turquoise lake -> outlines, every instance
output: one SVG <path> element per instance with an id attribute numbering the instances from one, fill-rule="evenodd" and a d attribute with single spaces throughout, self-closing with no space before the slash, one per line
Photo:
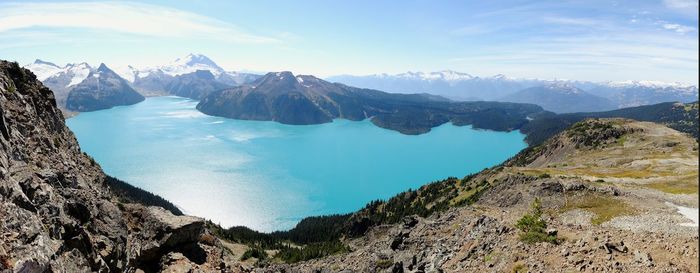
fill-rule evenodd
<path id="1" fill-rule="evenodd" d="M 195 110 L 197 101 L 176 97 L 154 97 L 134 105 L 81 114 L 66 121 L 76 135 L 83 150 L 96 159 L 106 173 L 164 197 L 174 203 L 186 213 L 210 219 L 225 226 L 244 225 L 264 232 L 291 228 L 304 216 L 351 212 L 362 207 L 371 200 L 388 198 L 400 192 L 451 176 L 461 177 L 499 163 L 526 147 L 523 135 L 516 131 L 507 133 L 481 130 L 445 124 L 426 134 L 411 136 L 377 127 L 367 120 L 359 122 L 340 120 L 325 124 L 296 126 L 263 121 L 246 121 L 207 116 Z"/>

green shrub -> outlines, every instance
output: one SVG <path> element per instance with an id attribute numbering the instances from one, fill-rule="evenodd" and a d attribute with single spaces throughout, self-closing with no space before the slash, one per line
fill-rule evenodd
<path id="1" fill-rule="evenodd" d="M 390 267 L 394 264 L 393 260 L 389 259 L 380 259 L 375 262 L 376 267 L 383 269 L 386 269 Z"/>
<path id="2" fill-rule="evenodd" d="M 294 263 L 341 253 L 345 253 L 350 252 L 350 247 L 337 240 L 332 241 L 315 243 L 306 245 L 300 248 L 298 247 L 282 247 L 275 257 L 280 259 L 288 263 Z"/>
<path id="3" fill-rule="evenodd" d="M 241 258 L 242 262 L 251 258 L 255 258 L 259 260 L 262 260 L 267 258 L 267 253 L 261 248 L 257 247 L 253 247 L 245 251 Z"/>
<path id="4" fill-rule="evenodd" d="M 549 235 L 547 232 L 547 223 L 541 218 L 542 214 L 541 203 L 539 199 L 535 199 L 532 205 L 532 210 L 518 221 L 515 226 L 521 231 L 520 240 L 526 243 L 533 243 L 542 242 L 557 243 L 558 241 L 556 235 Z"/>

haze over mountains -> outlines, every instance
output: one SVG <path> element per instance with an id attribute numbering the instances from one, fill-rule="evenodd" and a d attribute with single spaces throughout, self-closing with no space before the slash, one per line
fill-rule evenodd
<path id="1" fill-rule="evenodd" d="M 619 108 L 636 106 L 675 101 L 686 102 L 696 101 L 698 97 L 698 90 L 697 86 L 683 84 L 652 81 L 594 82 L 570 80 L 551 80 L 511 78 L 501 74 L 490 77 L 480 77 L 449 70 L 435 72 L 410 72 L 392 75 L 386 74 L 379 74 L 362 76 L 344 75 L 329 77 L 329 81 L 338 82 L 357 87 L 369 88 L 398 93 L 412 93 L 425 92 L 438 95 L 457 100 L 490 100 L 534 103 L 542 106 L 547 110 L 557 112 L 602 111 Z M 547 86 L 546 90 L 538 89 L 525 90 L 529 88 Z M 542 105 L 547 101 L 554 101 L 554 104 Z M 572 86 L 580 90 L 570 92 Z M 590 105 L 582 108 L 580 104 Z"/>
<path id="2" fill-rule="evenodd" d="M 471 101 L 482 100 L 539 104 L 546 110 L 558 113 L 604 111 L 622 108 L 666 102 L 692 102 L 698 100 L 698 90 L 696 86 L 677 83 L 669 83 L 652 81 L 596 82 L 565 80 L 518 79 L 502 75 L 489 77 L 481 77 L 449 70 L 435 72 L 409 72 L 395 75 L 381 74 L 362 76 L 343 75 L 328 77 L 328 81 L 342 83 L 346 85 L 395 93 L 426 93 L 460 101 Z M 126 81 L 129 86 L 144 96 L 177 95 L 196 99 L 200 99 L 211 92 L 252 82 L 262 76 L 260 75 L 225 70 L 206 56 L 199 54 L 190 54 L 165 65 L 143 68 L 129 67 L 108 67 Z M 66 99 L 70 91 L 87 78 L 88 74 L 95 69 L 86 63 L 78 63 L 61 66 L 38 59 L 33 63 L 24 66 L 36 74 L 40 80 L 55 92 L 59 106 L 65 108 Z"/>

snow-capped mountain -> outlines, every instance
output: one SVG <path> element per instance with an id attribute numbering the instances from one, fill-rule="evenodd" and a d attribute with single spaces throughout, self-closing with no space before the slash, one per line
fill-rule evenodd
<path id="1" fill-rule="evenodd" d="M 64 68 L 57 65 L 53 63 L 40 60 L 41 59 L 36 59 L 33 63 L 25 65 L 24 67 L 31 70 L 37 77 L 41 82 L 48 78 L 62 71 Z"/>
<path id="2" fill-rule="evenodd" d="M 208 71 L 214 76 L 216 81 L 229 85 L 234 86 L 253 81 L 259 77 L 258 75 L 225 70 L 209 58 L 201 54 L 188 54 L 187 56 L 175 59 L 173 62 L 163 65 L 137 69 L 132 66 L 120 67 L 116 67 L 114 71 L 132 84 L 132 86 L 144 95 L 160 95 L 168 93 L 167 87 L 175 78 L 199 71 Z"/>
<path id="3" fill-rule="evenodd" d="M 444 81 L 453 82 L 465 80 L 470 80 L 476 78 L 470 74 L 458 72 L 450 70 L 442 70 L 444 71 L 432 72 L 408 72 L 395 75 L 396 77 L 408 79 L 417 79 L 429 81 Z M 390 75 L 385 74 L 381 74 L 386 77 Z"/>
<path id="4" fill-rule="evenodd" d="M 70 90 L 66 102 L 66 108 L 70 110 L 82 112 L 99 110 L 121 105 L 131 105 L 143 101 L 145 98 L 133 89 L 126 80 L 110 69 L 105 64 L 101 64 L 97 69 L 91 71 L 86 78 Z"/>
<path id="5" fill-rule="evenodd" d="M 128 66 L 112 66 L 112 71 L 114 72 L 124 79 L 130 82 L 134 82 L 139 74 L 139 70 L 131 65 L 126 65 Z"/>
<path id="6" fill-rule="evenodd" d="M 143 95 L 148 96 L 155 96 L 171 94 L 167 87 L 179 77 L 199 71 L 209 71 L 214 77 L 214 81 L 231 86 L 235 86 L 250 82 L 260 77 L 260 75 L 225 70 L 209 58 L 201 54 L 189 54 L 186 56 L 175 60 L 165 65 L 141 68 L 130 65 L 124 66 L 111 66 L 113 72 L 121 78 L 127 81 L 129 85 Z M 63 106 L 69 91 L 84 80 L 94 69 L 86 63 L 69 64 L 62 66 L 37 59 L 36 61 L 25 66 L 36 74 L 38 79 L 54 91 L 59 105 Z M 207 86 L 219 86 L 212 83 Z"/>
<path id="7" fill-rule="evenodd" d="M 87 63 L 78 63 L 68 64 L 62 67 L 50 62 L 48 62 L 37 59 L 33 63 L 25 65 L 24 67 L 32 71 L 41 82 L 54 78 L 61 78 L 60 82 L 65 82 L 64 88 L 69 86 L 76 85 L 86 78 L 92 69 Z"/>
<path id="8" fill-rule="evenodd" d="M 690 85 L 679 83 L 671 83 L 655 81 L 625 81 L 621 82 L 611 82 L 603 83 L 589 90 L 590 93 L 607 98 L 616 103 L 619 108 L 630 107 L 652 104 L 663 102 L 673 102 L 677 101 L 686 103 L 693 102 L 698 100 L 698 90 L 697 86 Z"/>
<path id="9" fill-rule="evenodd" d="M 608 81 L 607 85 L 611 87 L 620 87 L 624 88 L 637 87 L 651 88 L 655 88 L 668 89 L 666 88 L 675 89 L 679 89 L 679 90 L 683 89 L 688 90 L 694 89 L 698 90 L 696 86 L 689 85 L 678 82 L 672 82 L 652 81 L 648 80 L 644 81 L 632 81 L 631 80 L 627 81 L 609 82 Z"/>
<path id="10" fill-rule="evenodd" d="M 37 59 L 36 61 L 24 67 L 31 70 L 37 77 L 42 82 L 53 91 L 58 104 L 62 107 L 64 105 L 70 89 L 72 88 L 84 80 L 92 70 L 92 67 L 86 63 L 78 63 L 68 64 L 62 67 L 55 64 Z"/>
<path id="11" fill-rule="evenodd" d="M 204 70 L 209 71 L 217 77 L 226 71 L 209 58 L 201 54 L 188 54 L 186 57 L 178 58 L 168 64 L 143 68 L 140 69 L 130 65 L 126 66 L 112 66 L 114 67 L 113 71 L 128 81 L 134 83 L 137 79 L 149 77 L 153 73 L 157 73 L 161 72 L 166 75 L 173 77 L 194 72 L 198 70 Z"/>
<path id="12" fill-rule="evenodd" d="M 175 76 L 192 73 L 198 70 L 205 70 L 210 71 L 216 78 L 220 75 L 225 72 L 224 69 L 219 66 L 209 58 L 201 54 L 189 54 L 182 58 L 178 58 L 170 64 L 159 67 L 160 71 L 161 70 L 168 75 Z"/>

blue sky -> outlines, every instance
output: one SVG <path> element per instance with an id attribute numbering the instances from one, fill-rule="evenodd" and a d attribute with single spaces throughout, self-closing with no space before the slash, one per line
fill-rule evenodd
<path id="1" fill-rule="evenodd" d="M 1 2 L 0 7 L 0 58 L 28 63 L 38 58 L 59 63 L 86 61 L 95 64 L 150 66 L 165 63 L 191 52 L 207 55 L 225 68 L 233 70 L 268 71 L 290 70 L 296 73 L 323 76 L 347 74 L 399 73 L 407 71 L 432 71 L 449 69 L 481 76 L 504 74 L 514 77 L 551 79 L 556 78 L 600 81 L 641 80 L 678 81 L 698 85 L 698 1 L 686 0 L 626 1 L 366 1 L 167 1 L 153 0 L 140 2 L 48 1 Z"/>

